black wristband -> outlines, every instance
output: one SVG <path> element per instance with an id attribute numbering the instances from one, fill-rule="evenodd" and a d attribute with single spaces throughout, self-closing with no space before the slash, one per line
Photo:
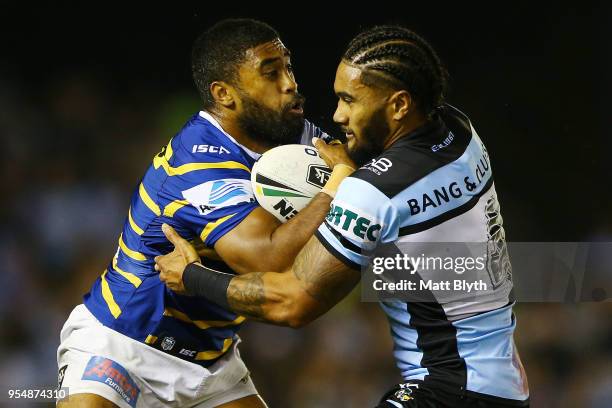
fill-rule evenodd
<path id="1" fill-rule="evenodd" d="M 185 267 L 182 279 L 185 289 L 190 295 L 202 297 L 223 307 L 229 310 L 230 308 L 227 299 L 227 292 L 230 282 L 234 275 L 216 271 L 201 265 L 191 263 Z"/>

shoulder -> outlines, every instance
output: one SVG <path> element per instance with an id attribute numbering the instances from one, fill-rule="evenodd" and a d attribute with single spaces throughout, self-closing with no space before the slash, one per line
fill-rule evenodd
<path id="1" fill-rule="evenodd" d="M 426 176 L 430 173 L 460 158 L 466 150 L 472 139 L 471 125 L 468 118 L 456 109 L 448 106 L 432 121 L 399 140 L 381 154 L 357 170 L 352 176 L 367 182 L 391 198 L 412 184 Z"/>
<path id="2" fill-rule="evenodd" d="M 241 149 L 211 123 L 197 114 L 191 118 L 175 136 L 172 140 L 172 147 L 177 155 L 176 159 L 180 162 L 184 163 L 195 162 L 209 162 L 232 161 L 245 162 Z"/>

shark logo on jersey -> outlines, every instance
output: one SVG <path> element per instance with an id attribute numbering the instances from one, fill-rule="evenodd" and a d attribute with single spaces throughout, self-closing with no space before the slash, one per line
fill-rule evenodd
<path id="1" fill-rule="evenodd" d="M 485 215 L 487 222 L 487 270 L 489 274 L 494 288 L 501 286 L 507 280 L 512 280 L 512 269 L 505 238 L 505 232 L 503 226 L 503 219 L 500 212 L 500 205 L 495 194 L 486 202 L 486 211 Z"/>
<path id="2" fill-rule="evenodd" d="M 201 215 L 206 215 L 220 208 L 243 203 L 250 203 L 255 201 L 250 181 L 245 179 L 225 179 L 221 180 L 216 180 L 207 182 L 191 188 L 182 192 L 184 198 L 191 204 L 196 207 Z"/>

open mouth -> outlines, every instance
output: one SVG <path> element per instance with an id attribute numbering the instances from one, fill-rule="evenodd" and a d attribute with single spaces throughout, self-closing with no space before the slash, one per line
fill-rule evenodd
<path id="1" fill-rule="evenodd" d="M 296 114 L 303 114 L 303 102 L 299 101 L 297 101 L 295 102 L 289 106 L 288 112 L 290 112 Z"/>

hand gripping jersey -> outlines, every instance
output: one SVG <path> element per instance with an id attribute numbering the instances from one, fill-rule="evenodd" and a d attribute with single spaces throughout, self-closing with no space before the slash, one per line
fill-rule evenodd
<path id="1" fill-rule="evenodd" d="M 373 248 L 388 243 L 395 243 L 398 248 L 407 243 L 456 242 L 501 242 L 505 248 L 504 232 L 487 151 L 467 117 L 451 106 L 446 106 L 432 121 L 396 142 L 378 157 L 359 169 L 341 184 L 328 216 L 317 232 L 318 239 L 335 256 L 354 269 L 359 269 L 369 264 Z M 507 268 L 494 285 L 494 289 L 485 292 L 475 301 L 442 301 L 432 293 L 431 302 L 382 301 L 381 305 L 389 320 L 393 339 L 396 362 L 405 380 L 421 380 L 454 393 L 473 392 L 522 402 L 528 398 L 526 380 L 513 341 L 513 332 L 516 324 L 512 309 L 511 273 Z"/>
<path id="2" fill-rule="evenodd" d="M 192 117 L 182 129 L 154 159 L 132 197 L 126 220 L 119 238 L 117 251 L 109 266 L 96 281 L 88 294 L 83 297 L 85 305 L 97 319 L 109 328 L 175 356 L 207 367 L 226 352 L 235 340 L 235 335 L 245 318 L 200 298 L 178 295 L 164 286 L 154 268 L 154 257 L 171 251 L 172 247 L 161 230 L 162 223 L 170 224 L 183 237 L 189 240 L 199 238 L 209 247 L 213 247 L 216 241 L 242 221 L 257 205 L 251 189 L 250 170 L 259 155 L 240 145 L 205 111 Z M 301 140 L 308 141 L 314 136 L 329 137 L 307 121 Z"/>

